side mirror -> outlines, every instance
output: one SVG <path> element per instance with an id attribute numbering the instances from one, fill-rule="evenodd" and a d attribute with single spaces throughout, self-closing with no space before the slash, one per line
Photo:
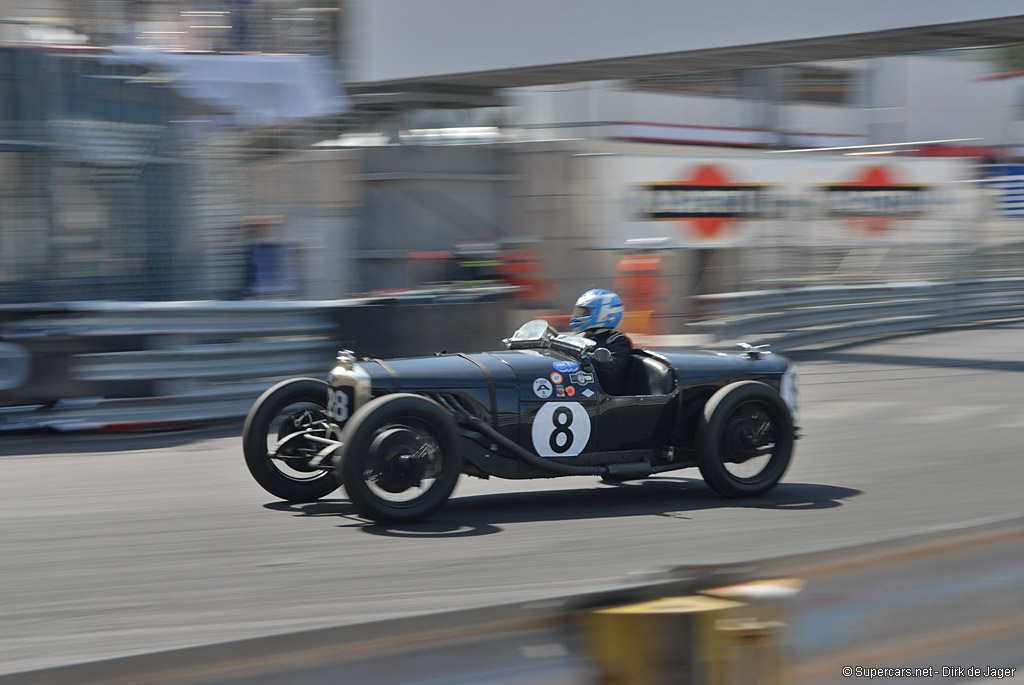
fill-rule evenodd
<path id="1" fill-rule="evenodd" d="M 602 363 L 606 363 L 611 361 L 613 355 L 607 348 L 599 347 L 594 352 L 593 356 L 596 361 Z"/>

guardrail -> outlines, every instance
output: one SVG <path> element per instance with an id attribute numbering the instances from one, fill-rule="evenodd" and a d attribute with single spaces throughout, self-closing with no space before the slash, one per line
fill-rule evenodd
<path id="1" fill-rule="evenodd" d="M 700 319 L 687 325 L 691 332 L 711 335 L 716 341 L 745 339 L 752 342 L 767 343 L 778 349 L 791 349 L 814 344 L 872 336 L 931 329 L 943 326 L 978 321 L 1024 317 L 1024 278 L 945 282 L 900 283 L 877 286 L 821 287 L 698 296 L 693 298 L 693 309 Z"/>
<path id="2" fill-rule="evenodd" d="M 509 287 L 495 286 L 398 293 L 370 298 L 323 302 L 207 302 L 151 303 L 96 302 L 0 307 L 0 432 L 46 428 L 59 430 L 136 429 L 243 417 L 260 392 L 284 377 L 325 375 L 338 348 L 350 348 L 362 355 L 389 357 L 432 353 L 443 349 L 471 351 L 498 347 L 506 326 Z M 688 324 L 688 332 L 713 336 L 716 341 L 737 340 L 771 344 L 781 350 L 834 341 L 922 330 L 960 323 L 1024 317 L 1024 278 L 843 287 L 820 287 L 697 296 L 691 304 L 699 319 Z"/>
<path id="3" fill-rule="evenodd" d="M 0 307 L 0 431 L 49 428 L 63 431 L 140 428 L 243 417 L 261 392 L 280 379 L 298 376 L 325 377 L 339 348 L 353 349 L 357 354 L 385 357 L 434 353 L 443 348 L 473 350 L 499 346 L 511 287 L 492 286 L 397 293 L 368 298 L 321 302 L 190 302 L 162 303 L 94 302 Z"/>

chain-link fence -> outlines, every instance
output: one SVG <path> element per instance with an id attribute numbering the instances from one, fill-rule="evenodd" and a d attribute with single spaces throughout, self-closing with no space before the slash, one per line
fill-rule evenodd
<path id="1" fill-rule="evenodd" d="M 304 111 L 288 104 L 286 95 L 263 105 L 259 94 L 232 94 L 240 108 L 226 95 L 222 101 L 190 96 L 188 79 L 169 74 L 167 66 L 100 49 L 33 49 L 0 45 L 0 300 L 10 303 L 96 299 L 138 300 L 229 299 L 258 295 L 298 295 L 288 261 L 289 215 L 266 216 L 266 205 L 250 180 L 260 165 L 336 133 L 333 117 L 302 117 Z M 293 58 L 275 77 L 286 83 L 293 74 L 326 64 L 313 58 Z M 241 68 L 264 70 L 263 56 L 215 56 L 216 60 L 249 59 Z M 262 268 L 263 292 L 253 290 L 254 271 Z M 337 88 L 335 73 L 323 81 Z"/>
<path id="2" fill-rule="evenodd" d="M 343 3 L 338 0 L 0 0 L 0 20 L 27 22 L 17 34 L 23 40 L 35 42 L 77 42 L 100 46 L 131 45 L 176 50 L 229 52 L 249 52 L 336 55 Z"/>
<path id="3" fill-rule="evenodd" d="M 0 249 L 0 291 L 6 301 L 40 301 L 60 299 L 173 299 L 185 294 L 190 278 L 177 243 L 186 237 L 179 228 L 186 225 L 188 173 L 183 173 L 182 147 L 169 126 L 173 109 L 167 92 L 130 83 L 130 77 L 92 78 L 89 72 L 96 59 L 89 57 L 6 50 L 7 97 L 13 101 L 21 120 L 6 123 L 0 155 Z"/>

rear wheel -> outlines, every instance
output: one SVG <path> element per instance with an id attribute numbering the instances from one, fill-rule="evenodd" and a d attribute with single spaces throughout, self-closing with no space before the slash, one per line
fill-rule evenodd
<path id="1" fill-rule="evenodd" d="M 309 464 L 326 445 L 305 438 L 308 435 L 331 439 L 334 429 L 326 413 L 328 385 L 318 379 L 300 378 L 281 382 L 266 391 L 255 403 L 247 416 L 243 430 L 243 450 L 247 467 L 254 478 L 267 492 L 290 502 L 311 502 L 326 496 L 341 485 L 334 470 L 313 467 Z"/>
<path id="2" fill-rule="evenodd" d="M 698 465 L 705 480 L 712 489 L 725 497 L 749 497 L 761 495 L 775 486 L 784 474 L 790 462 L 794 443 L 794 432 L 792 416 L 786 404 L 774 389 L 760 382 L 747 381 L 732 384 L 721 389 L 708 400 L 698 426 Z"/>
<path id="3" fill-rule="evenodd" d="M 349 497 L 360 515 L 382 523 L 408 522 L 425 518 L 442 506 L 455 487 L 461 468 L 461 460 L 456 451 L 457 435 L 454 422 L 438 404 L 422 396 L 411 394 L 391 394 L 373 400 L 360 409 L 349 419 L 342 434 L 343 447 L 335 456 L 335 468 L 340 470 Z"/>

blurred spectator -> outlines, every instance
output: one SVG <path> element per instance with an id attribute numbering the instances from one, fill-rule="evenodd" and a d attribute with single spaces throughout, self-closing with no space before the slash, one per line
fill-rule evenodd
<path id="1" fill-rule="evenodd" d="M 247 233 L 247 282 L 242 296 L 248 298 L 281 298 L 294 296 L 299 289 L 292 256 L 289 249 L 280 236 L 281 219 L 268 217 L 254 217 L 247 220 L 243 225 Z"/>
<path id="2" fill-rule="evenodd" d="M 231 29 L 225 37 L 225 49 L 229 51 L 247 52 L 255 49 L 253 37 L 250 26 L 254 13 L 251 0 L 228 0 L 226 6 L 231 18 Z"/>

